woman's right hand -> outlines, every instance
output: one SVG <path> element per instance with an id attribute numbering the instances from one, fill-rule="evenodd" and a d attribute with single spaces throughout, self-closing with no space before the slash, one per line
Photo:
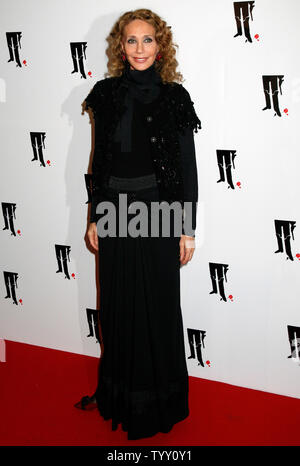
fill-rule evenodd
<path id="1" fill-rule="evenodd" d="M 95 222 L 91 222 L 87 233 L 88 238 L 91 245 L 94 249 L 98 251 L 98 238 L 97 227 L 97 223 Z"/>

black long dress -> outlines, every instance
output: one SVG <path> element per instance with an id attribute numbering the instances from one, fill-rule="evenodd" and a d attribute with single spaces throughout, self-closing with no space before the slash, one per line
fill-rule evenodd
<path id="1" fill-rule="evenodd" d="M 159 432 L 169 433 L 174 424 L 189 416 L 188 395 L 188 374 L 185 354 L 183 325 L 180 296 L 180 262 L 179 237 L 158 237 L 98 237 L 99 253 L 100 299 L 100 322 L 104 348 L 99 369 L 99 379 L 96 395 L 98 409 L 105 420 L 112 419 L 112 430 L 116 430 L 120 422 L 123 430 L 128 432 L 128 439 L 132 440 L 152 436 Z M 145 112 L 149 112 L 156 101 L 146 104 L 134 100 L 134 107 L 132 125 L 132 151 L 128 153 L 120 152 L 120 144 L 114 143 L 113 163 L 110 188 L 102 199 L 114 201 L 117 207 L 116 195 L 121 192 L 128 193 L 129 199 L 151 201 L 159 199 L 157 186 L 152 185 L 154 173 L 148 140 L 141 123 Z M 193 134 L 191 130 L 187 130 L 180 140 L 183 152 L 190 155 L 185 165 L 185 185 L 192 191 L 193 200 L 197 198 L 197 173 L 195 160 Z M 150 187 L 141 188 L 141 182 L 150 180 Z M 122 181 L 127 182 L 127 188 L 121 187 Z M 128 223 L 133 214 L 128 213 Z"/>

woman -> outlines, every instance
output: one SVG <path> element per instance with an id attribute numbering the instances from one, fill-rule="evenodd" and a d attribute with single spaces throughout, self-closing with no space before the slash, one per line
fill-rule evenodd
<path id="1" fill-rule="evenodd" d="M 92 397 L 86 396 L 74 406 L 83 409 L 97 407 L 105 420 L 112 419 L 112 429 L 116 431 L 119 422 L 130 440 L 153 436 L 158 432 L 169 432 L 174 424 L 189 416 L 188 397 L 188 380 L 180 299 L 180 266 L 191 260 L 195 249 L 196 207 L 198 196 L 197 175 L 193 131 L 201 126 L 188 93 L 175 79 L 181 79 L 181 74 L 176 71 L 175 52 L 170 29 L 160 17 L 148 9 L 141 9 L 121 15 L 109 36 L 108 63 L 110 77 L 97 82 L 85 101 L 87 107 L 92 109 L 95 120 L 95 146 L 92 168 L 93 190 L 88 239 L 99 255 L 100 297 L 100 320 L 104 349 L 100 366 L 98 387 Z M 148 236 L 120 235 L 120 194 L 127 195 L 127 227 L 134 216 L 130 208 L 132 202 L 141 201 L 147 206 Z M 154 222 L 150 206 L 162 201 L 169 206 L 172 201 L 179 201 L 181 208 L 181 219 L 185 216 L 184 233 L 187 229 L 187 209 L 182 209 L 184 202 L 191 205 L 189 234 L 176 234 L 174 224 L 175 215 L 162 214 L 158 222 L 158 236 L 151 236 L 150 227 Z M 100 203 L 109 201 L 117 209 L 116 232 L 106 236 L 101 226 L 105 216 Z M 162 224 L 169 224 L 170 232 L 166 237 L 162 232 Z"/>

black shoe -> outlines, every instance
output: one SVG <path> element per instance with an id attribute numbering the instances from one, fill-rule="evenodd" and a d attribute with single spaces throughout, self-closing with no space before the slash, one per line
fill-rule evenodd
<path id="1" fill-rule="evenodd" d="M 97 408 L 97 403 L 95 395 L 90 396 L 92 397 L 86 396 L 82 397 L 82 399 L 73 406 L 76 407 L 76 408 L 84 410 L 92 410 L 96 408 Z"/>

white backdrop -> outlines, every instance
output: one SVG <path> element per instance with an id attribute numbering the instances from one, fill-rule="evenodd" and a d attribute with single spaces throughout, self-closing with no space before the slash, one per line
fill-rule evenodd
<path id="1" fill-rule="evenodd" d="M 179 46 L 177 58 L 185 80 L 183 84 L 190 93 L 203 128 L 195 135 L 199 189 L 196 250 L 192 261 L 181 269 L 181 297 L 189 375 L 300 398 L 300 360 L 289 339 L 288 326 L 294 326 L 293 338 L 297 345 L 300 337 L 299 285 L 300 277 L 298 221 L 299 217 L 299 144 L 300 98 L 299 26 L 300 2 L 296 0 L 256 0 L 249 23 L 252 42 L 246 39 L 244 28 L 241 36 L 234 37 L 237 31 L 233 2 L 228 0 L 151 1 L 51 0 L 1 0 L 1 39 L 0 56 L 1 165 L 0 182 L 2 211 L 0 279 L 1 287 L 0 338 L 93 356 L 101 355 L 95 335 L 89 336 L 87 310 L 97 310 L 96 263 L 84 240 L 87 224 L 88 191 L 85 182 L 91 151 L 91 129 L 88 114 L 81 115 L 81 104 L 96 81 L 103 78 L 106 71 L 105 40 L 113 24 L 123 12 L 142 7 L 149 8 L 161 15 L 172 28 L 174 40 Z M 228 179 L 218 183 L 220 175 L 216 151 L 235 151 L 236 156 L 231 171 L 234 189 L 228 188 Z M 266 105 L 262 76 L 283 76 L 282 92 L 274 93 L 270 109 L 262 110 Z M 86 57 L 81 57 L 86 80 L 80 71 L 74 73 L 70 44 L 86 42 Z M 47 166 L 41 166 L 39 160 L 32 161 L 34 153 L 30 138 L 30 132 L 45 133 L 45 147 L 41 150 Z M 59 273 L 55 245 L 69 246 L 68 278 Z M 278 247 L 274 221 L 284 226 L 283 252 L 274 254 Z M 218 265 L 220 273 L 216 294 L 209 294 L 214 289 L 209 264 Z M 194 331 L 196 337 L 204 336 L 204 345 L 190 340 L 196 356 L 190 358 L 189 331 Z M 277 94 L 281 117 L 273 110 Z M 9 46 L 17 45 L 9 63 Z M 224 273 L 224 263 L 228 266 L 227 281 L 221 279 Z M 226 301 L 220 297 L 223 283 Z M 18 273 L 17 288 L 12 282 Z M 15 213 L 8 224 L 15 203 Z M 21 66 L 16 66 L 18 53 Z M 292 224 L 295 228 L 290 237 Z"/>

